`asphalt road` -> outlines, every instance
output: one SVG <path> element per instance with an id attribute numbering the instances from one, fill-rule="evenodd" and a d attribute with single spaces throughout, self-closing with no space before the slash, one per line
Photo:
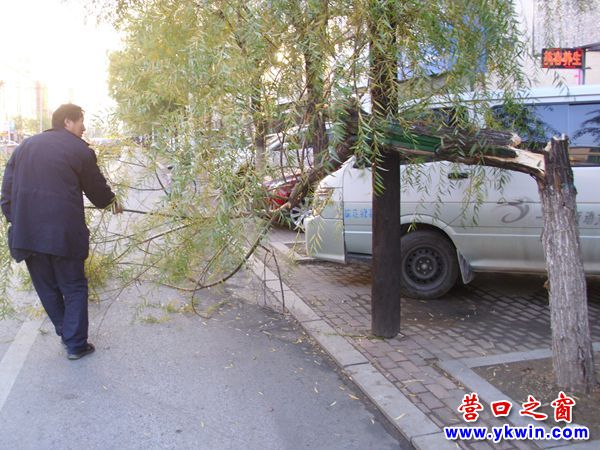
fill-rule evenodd
<path id="1" fill-rule="evenodd" d="M 384 427 L 377 414 L 338 373 L 326 355 L 312 345 L 292 320 L 240 298 L 246 279 L 233 280 L 233 290 L 205 293 L 200 298 L 199 309 L 212 312 L 204 319 L 190 312 L 171 312 L 182 300 L 174 291 L 162 289 L 149 292 L 145 286 L 132 288 L 115 299 L 106 294 L 102 302 L 91 305 L 90 341 L 96 344 L 97 352 L 78 361 L 69 361 L 48 320 L 0 321 L 0 448 L 23 449 L 83 448 L 98 449 L 122 448 L 281 449 L 389 449 L 403 447 Z"/>

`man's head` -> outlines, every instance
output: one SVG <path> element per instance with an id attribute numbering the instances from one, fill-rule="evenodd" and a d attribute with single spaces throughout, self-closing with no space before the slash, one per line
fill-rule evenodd
<path id="1" fill-rule="evenodd" d="M 64 128 L 79 137 L 82 137 L 85 127 L 83 123 L 84 119 L 84 112 L 82 108 L 73 104 L 63 104 L 52 114 L 52 129 L 60 129 Z"/>

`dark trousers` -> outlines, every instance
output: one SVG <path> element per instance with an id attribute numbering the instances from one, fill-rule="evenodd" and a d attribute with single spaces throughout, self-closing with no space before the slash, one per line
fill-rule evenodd
<path id="1" fill-rule="evenodd" d="M 88 334 L 88 286 L 84 270 L 84 260 L 74 259 L 39 253 L 34 253 L 25 260 L 34 286 L 43 306 L 55 327 L 56 333 L 60 336 L 67 347 L 69 353 L 76 353 L 86 347 Z"/>

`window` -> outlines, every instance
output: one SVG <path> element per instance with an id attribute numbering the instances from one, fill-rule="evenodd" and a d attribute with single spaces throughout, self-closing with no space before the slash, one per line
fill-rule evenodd
<path id="1" fill-rule="evenodd" d="M 577 165 L 600 165 L 600 104 L 579 104 L 570 106 L 569 124 L 571 143 L 571 148 L 572 158 Z"/>
<path id="2" fill-rule="evenodd" d="M 494 117 L 504 127 L 513 130 L 521 136 L 526 145 L 532 145 L 538 147 L 544 147 L 553 136 L 564 134 L 570 138 L 570 151 L 571 161 L 574 166 L 587 165 L 600 165 L 600 103 L 578 104 L 556 104 L 530 105 L 516 105 L 512 107 L 498 106 L 493 108 Z"/>
<path id="3" fill-rule="evenodd" d="M 494 107 L 492 111 L 495 119 L 505 128 L 516 132 L 522 138 L 524 142 L 538 146 L 545 146 L 549 139 L 553 136 L 561 133 L 560 129 L 565 122 L 564 118 L 568 113 L 567 104 L 531 105 L 522 105 L 516 104 L 508 106 L 503 105 Z"/>

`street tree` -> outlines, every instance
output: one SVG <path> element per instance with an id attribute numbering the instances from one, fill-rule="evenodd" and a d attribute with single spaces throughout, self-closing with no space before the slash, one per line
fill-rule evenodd
<path id="1" fill-rule="evenodd" d="M 470 114 L 482 114 L 487 105 L 474 106 L 481 109 L 461 116 L 460 94 L 477 89 L 483 98 L 491 87 L 502 86 L 511 90 L 523 85 L 519 63 L 521 47 L 518 33 L 511 24 L 517 21 L 510 2 L 437 1 L 424 5 L 420 2 L 371 1 L 364 3 L 363 12 L 369 38 L 370 71 L 369 84 L 373 108 L 370 126 L 374 131 L 370 154 L 374 169 L 373 185 L 373 238 L 372 329 L 375 334 L 385 337 L 393 337 L 398 333 L 400 324 L 400 307 L 397 294 L 402 291 L 402 279 L 387 276 L 389 267 L 401 267 L 404 263 L 401 250 L 399 154 L 388 150 L 385 140 L 385 126 L 392 120 L 409 127 L 415 117 L 426 116 L 432 107 L 456 111 L 451 116 L 456 128 L 475 127 L 467 121 Z"/>

